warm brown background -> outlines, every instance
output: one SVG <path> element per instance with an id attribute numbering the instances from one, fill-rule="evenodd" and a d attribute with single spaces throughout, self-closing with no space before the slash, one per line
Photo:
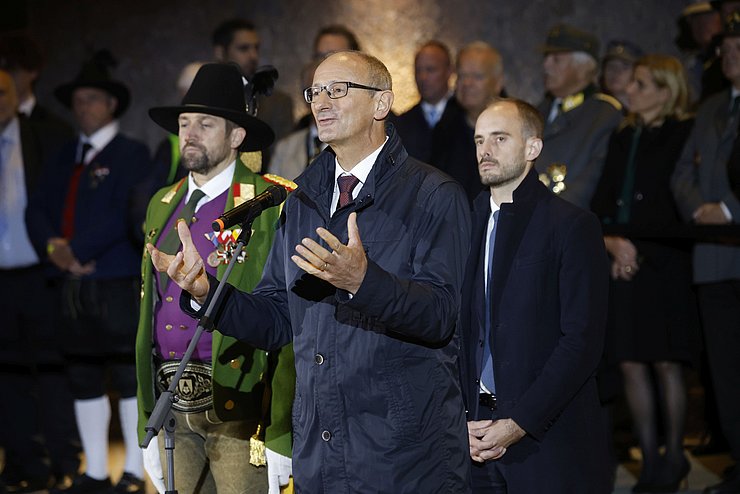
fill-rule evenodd
<path id="1" fill-rule="evenodd" d="M 308 110 L 299 98 L 299 69 L 310 56 L 313 37 L 318 27 L 331 23 L 343 23 L 356 32 L 364 49 L 384 60 L 392 74 L 397 95 L 394 110 L 403 111 L 415 103 L 417 96 L 413 78 L 413 56 L 416 46 L 430 38 L 439 38 L 455 50 L 467 42 L 480 39 L 490 42 L 503 53 L 509 94 L 535 102 L 541 97 L 540 56 L 538 48 L 551 24 L 566 22 L 594 32 L 604 44 L 612 38 L 631 38 L 648 50 L 677 54 L 673 41 L 676 34 L 676 20 L 687 0 L 308 0 L 227 1 L 205 0 L 27 0 L 2 0 L 2 9 L 6 11 L 13 4 L 13 23 L 26 25 L 47 50 L 48 64 L 38 85 L 39 99 L 64 116 L 70 116 L 52 100 L 51 92 L 55 86 L 74 77 L 82 59 L 95 49 L 109 48 L 120 61 L 116 77 L 128 84 L 133 92 L 132 106 L 123 119 L 123 130 L 153 145 L 161 139 L 162 133 L 148 118 L 145 109 L 156 105 L 177 103 L 174 86 L 178 72 L 187 62 L 211 59 L 210 33 L 222 19 L 237 16 L 248 18 L 258 25 L 263 38 L 262 62 L 273 64 L 280 72 L 278 87 L 295 96 L 297 115 Z"/>

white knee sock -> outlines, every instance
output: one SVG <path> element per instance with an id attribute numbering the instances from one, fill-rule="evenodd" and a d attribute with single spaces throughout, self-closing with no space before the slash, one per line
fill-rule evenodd
<path id="1" fill-rule="evenodd" d="M 74 404 L 76 420 L 83 449 L 86 459 L 86 474 L 94 479 L 101 480 L 108 478 L 108 435 L 111 412 L 109 399 L 106 395 L 97 398 L 81 400 L 75 400 Z"/>
<path id="2" fill-rule="evenodd" d="M 144 476 L 143 461 L 142 452 L 139 446 L 137 431 L 137 423 L 138 413 L 136 397 L 132 397 L 119 400 L 119 412 L 122 432 L 124 440 L 126 454 L 124 471 L 132 473 L 142 480 Z"/>

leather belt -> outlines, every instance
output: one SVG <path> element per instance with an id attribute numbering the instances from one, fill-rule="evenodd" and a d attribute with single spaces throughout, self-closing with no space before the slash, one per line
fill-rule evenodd
<path id="1" fill-rule="evenodd" d="M 494 411 L 497 409 L 497 405 L 496 396 L 492 394 L 486 393 L 479 393 L 479 405 L 488 408 L 492 411 Z"/>
<path id="2" fill-rule="evenodd" d="M 184 372 L 179 381 L 176 391 L 177 398 L 171 406 L 175 410 L 184 413 L 197 413 L 206 411 L 213 407 L 212 388 L 212 371 L 210 363 L 190 361 L 187 365 Z M 167 390 L 180 364 L 179 359 L 160 362 L 157 367 L 155 378 L 156 387 L 159 394 Z"/>

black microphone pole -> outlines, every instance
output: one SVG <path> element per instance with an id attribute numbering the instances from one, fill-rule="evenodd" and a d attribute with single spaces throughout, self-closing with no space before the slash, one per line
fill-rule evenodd
<path id="1" fill-rule="evenodd" d="M 176 391 L 180 379 L 195 350 L 202 334 L 205 329 L 211 331 L 215 328 L 211 315 L 216 309 L 220 308 L 222 293 L 231 272 L 236 264 L 239 256 L 251 238 L 253 218 L 241 225 L 241 232 L 224 273 L 204 314 L 200 319 L 193 337 L 166 391 L 161 394 L 145 427 L 146 435 L 140 446 L 145 449 L 164 425 L 165 433 L 165 451 L 167 467 L 167 476 L 165 480 L 165 494 L 177 494 L 174 483 L 174 456 L 175 440 L 174 433 L 176 420 L 171 407 L 178 399 Z"/>

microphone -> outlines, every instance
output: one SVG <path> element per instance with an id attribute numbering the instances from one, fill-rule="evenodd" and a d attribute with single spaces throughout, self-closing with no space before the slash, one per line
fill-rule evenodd
<path id="1" fill-rule="evenodd" d="M 250 223 L 261 214 L 264 210 L 278 205 L 286 199 L 287 195 L 285 188 L 279 186 L 273 185 L 262 193 L 250 200 L 226 212 L 213 221 L 212 225 L 213 231 L 219 232 L 238 224 Z"/>

